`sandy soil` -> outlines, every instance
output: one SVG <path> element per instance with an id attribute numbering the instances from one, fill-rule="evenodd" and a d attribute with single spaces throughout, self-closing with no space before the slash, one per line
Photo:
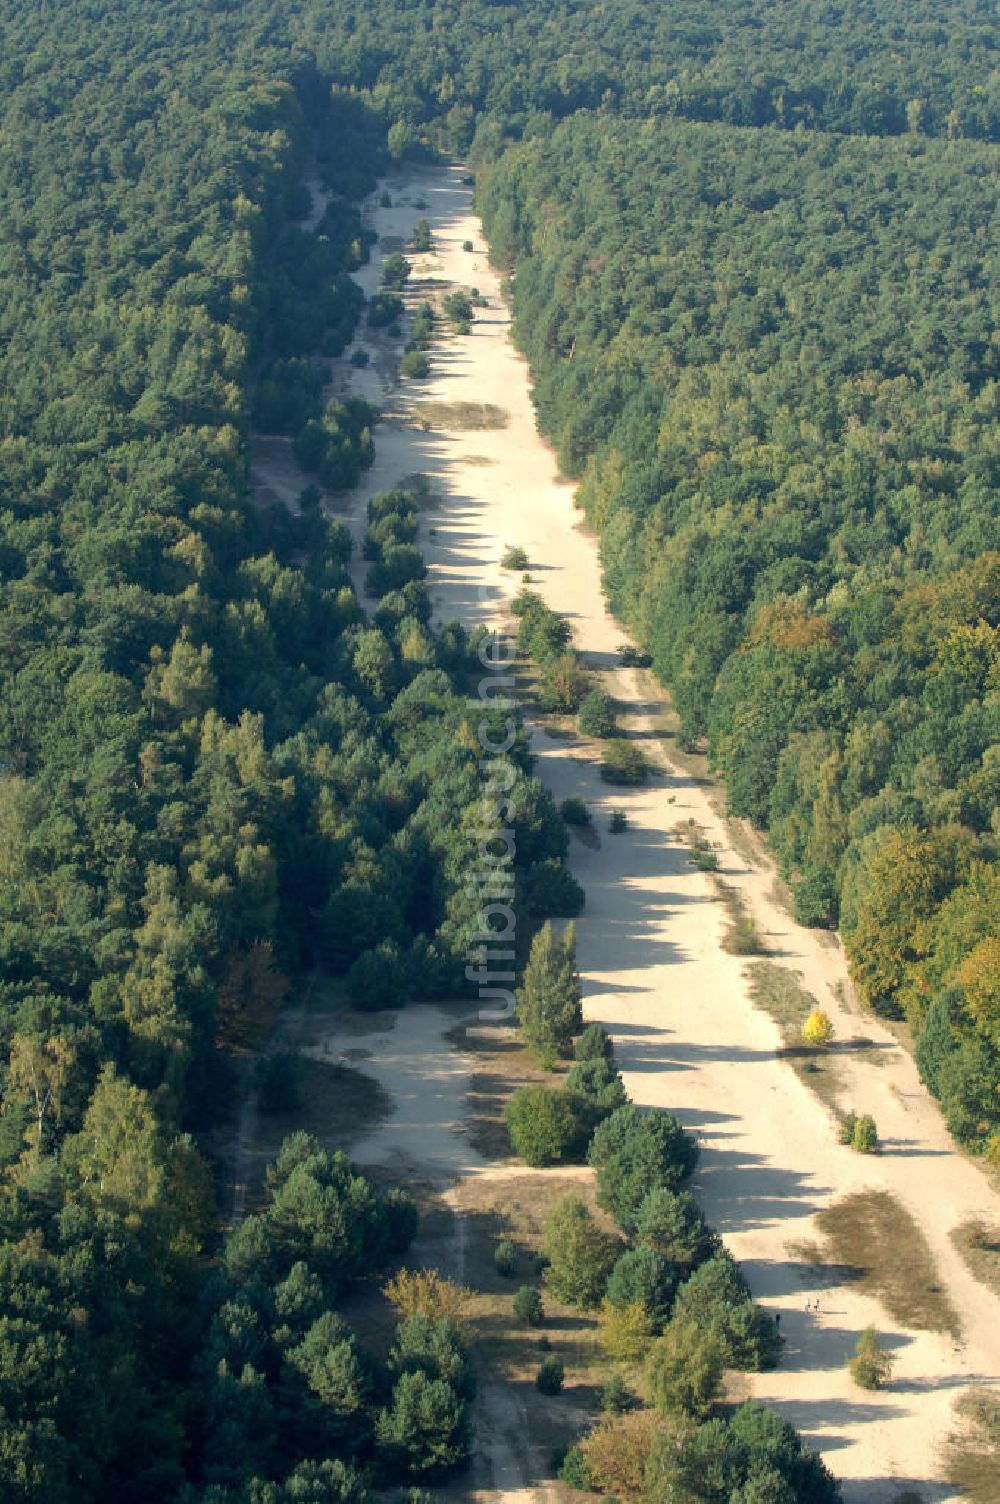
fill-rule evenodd
<path id="1" fill-rule="evenodd" d="M 368 1034 L 352 1034 L 351 1043 L 363 1045 L 364 1056 L 347 1062 L 377 1080 L 393 1098 L 395 1108 L 389 1120 L 351 1149 L 351 1158 L 361 1165 L 378 1164 L 397 1172 L 402 1184 L 414 1170 L 431 1185 L 446 1187 L 462 1175 L 482 1171 L 487 1166 L 468 1140 L 465 1122 L 465 1098 L 473 1061 L 452 1047 L 445 1036 L 455 1026 L 455 1015 L 427 1003 L 394 1013 L 392 1027 Z M 329 1061 L 344 1059 L 344 1036 L 332 1033 L 306 1052 Z"/>
<path id="2" fill-rule="evenodd" d="M 587 747 L 535 735 L 539 774 L 559 798 L 577 792 L 592 805 L 602 834 L 600 850 L 574 842 L 572 864 L 588 895 L 577 933 L 588 1015 L 613 1030 L 629 1093 L 638 1103 L 672 1108 L 699 1136 L 703 1155 L 695 1186 L 707 1213 L 743 1263 L 757 1297 L 781 1316 L 787 1347 L 779 1370 L 750 1379 L 752 1392 L 782 1410 L 843 1480 L 847 1504 L 893 1499 L 910 1487 L 930 1501 L 951 1497 L 938 1458 L 956 1395 L 970 1382 L 996 1384 L 1000 1373 L 1000 1302 L 974 1280 L 949 1242 L 949 1230 L 972 1217 L 997 1222 L 997 1200 L 981 1172 L 954 1149 L 912 1063 L 890 1033 L 853 1004 L 841 947 L 796 926 L 773 898 L 773 870 L 736 855 L 708 787 L 672 767 L 641 791 L 608 790 Z M 595 541 L 586 534 L 550 451 L 536 433 L 526 368 L 509 343 L 508 318 L 459 167 L 388 179 L 394 207 L 367 209 L 381 242 L 358 278 L 368 293 L 377 289 L 386 236 L 394 249 L 424 213 L 433 225 L 437 247 L 412 277 L 411 302 L 451 284 L 478 287 L 488 300 L 467 337 L 448 336 L 433 350 L 430 378 L 397 385 L 381 359 L 359 373 L 342 360 L 332 374 L 335 387 L 355 389 L 383 406 L 375 465 L 358 492 L 330 503 L 361 534 L 365 499 L 417 470 L 431 476 L 438 498 L 421 531 L 437 619 L 502 620 L 505 598 L 519 582 L 498 568 L 506 544 L 525 547 L 536 586 L 573 625 L 578 646 L 627 708 L 629 732 L 656 741 L 637 676 L 619 667 L 616 648 L 626 636 L 604 607 Z M 780 1040 L 774 1023 L 751 1004 L 741 962 L 720 949 L 723 915 L 708 878 L 689 863 L 674 826 L 692 817 L 718 847 L 721 873 L 740 893 L 778 962 L 793 969 L 832 1017 L 841 1042 L 864 1035 L 876 1048 L 840 1058 L 844 1106 L 874 1113 L 886 1147 L 880 1159 L 865 1159 L 838 1145 L 829 1113 L 775 1053 Z M 815 1237 L 814 1214 L 850 1191 L 869 1187 L 889 1189 L 922 1225 L 964 1332 L 962 1339 L 900 1329 L 872 1299 L 848 1285 L 820 1286 L 790 1246 Z M 367 1152 L 376 1157 L 394 1154 L 393 1135 L 410 1145 L 415 1133 L 444 1174 L 482 1169 L 456 1126 L 458 1079 L 441 1056 L 441 1021 L 423 1007 L 401 1015 L 398 1031 L 370 1068 L 401 1103 L 398 1116 L 376 1134 Z M 843 1367 L 860 1329 L 872 1322 L 897 1350 L 897 1372 L 889 1390 L 872 1395 L 854 1388 Z M 506 428 L 492 432 L 425 427 L 413 418 L 414 402 L 494 403 L 509 414 Z M 275 490 L 289 483 L 271 452 L 259 478 Z M 628 831 L 607 835 L 607 814 L 616 805 L 628 810 Z M 429 1078 L 443 1094 L 432 1108 L 420 1100 Z M 506 1479 L 498 1457 L 496 1487 L 519 1489 L 524 1478 Z"/>

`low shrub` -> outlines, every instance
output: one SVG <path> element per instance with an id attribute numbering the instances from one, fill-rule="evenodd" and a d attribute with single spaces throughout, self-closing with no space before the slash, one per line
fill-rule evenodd
<path id="1" fill-rule="evenodd" d="M 723 942 L 724 949 L 731 954 L 746 956 L 758 956 L 766 954 L 766 947 L 753 918 L 746 916 L 741 916 L 734 921 Z"/>
<path id="2" fill-rule="evenodd" d="M 384 328 L 396 323 L 403 313 L 404 307 L 402 299 L 394 293 L 380 292 L 373 295 L 369 302 L 367 320 L 371 328 Z"/>
<path id="3" fill-rule="evenodd" d="M 592 818 L 586 802 L 578 796 L 569 796 L 560 803 L 560 814 L 566 824 L 577 827 L 588 827 L 592 825 Z"/>
<path id="4" fill-rule="evenodd" d="M 529 568 L 529 558 L 527 553 L 522 547 L 514 546 L 507 546 L 501 558 L 501 567 L 506 570 L 523 571 Z"/>
<path id="5" fill-rule="evenodd" d="M 628 818 L 626 812 L 620 808 L 616 808 L 612 810 L 609 821 L 609 831 L 612 833 L 623 833 L 628 827 Z"/>
<path id="6" fill-rule="evenodd" d="M 618 735 L 618 727 L 614 701 L 610 695 L 598 686 L 586 694 L 580 705 L 579 714 L 580 728 L 584 735 L 600 738 L 612 738 Z"/>
<path id="7" fill-rule="evenodd" d="M 629 644 L 621 644 L 617 650 L 623 667 L 646 668 L 651 667 L 652 659 L 650 654 Z"/>
<path id="8" fill-rule="evenodd" d="M 406 352 L 403 356 L 400 363 L 400 374 L 405 377 L 413 379 L 424 379 L 430 372 L 430 362 L 425 352 L 419 349 L 413 349 Z"/>
<path id="9" fill-rule="evenodd" d="M 544 1307 L 541 1293 L 536 1287 L 528 1285 L 522 1285 L 515 1294 L 513 1302 L 514 1313 L 518 1320 L 527 1325 L 533 1327 L 541 1326 L 544 1320 Z"/>
<path id="10" fill-rule="evenodd" d="M 880 1390 L 890 1379 L 894 1360 L 893 1356 L 881 1341 L 874 1327 L 869 1326 L 859 1335 L 854 1354 L 848 1365 L 851 1376 L 860 1387 L 869 1390 Z"/>
<path id="11" fill-rule="evenodd" d="M 649 776 L 649 765 L 641 749 L 633 743 L 622 738 L 610 739 L 603 751 L 600 769 L 600 776 L 605 782 L 616 785 L 637 786 L 645 783 Z"/>
<path id="12" fill-rule="evenodd" d="M 513 1149 L 530 1167 L 539 1168 L 569 1161 L 580 1151 L 581 1126 L 571 1097 L 564 1091 L 542 1085 L 526 1085 L 513 1094 L 505 1109 L 505 1120 Z"/>
<path id="13" fill-rule="evenodd" d="M 851 1147 L 857 1152 L 864 1154 L 877 1154 L 880 1150 L 880 1143 L 875 1120 L 871 1115 L 865 1114 L 858 1118 L 854 1126 L 851 1139 Z"/>
<path id="14" fill-rule="evenodd" d="M 501 1239 L 496 1245 L 494 1251 L 494 1265 L 498 1274 L 507 1278 L 512 1278 L 516 1276 L 518 1264 L 518 1257 L 516 1245 L 509 1239 Z"/>
<path id="15" fill-rule="evenodd" d="M 562 1390 L 565 1376 L 564 1365 L 556 1355 L 550 1354 L 544 1358 L 537 1371 L 535 1381 L 537 1390 L 546 1395 L 556 1395 Z"/>
<path id="16" fill-rule="evenodd" d="M 809 1013 L 802 1026 L 802 1037 L 805 1043 L 815 1048 L 823 1048 L 833 1039 L 834 1033 L 832 1022 L 823 1010 L 815 1006 Z"/>

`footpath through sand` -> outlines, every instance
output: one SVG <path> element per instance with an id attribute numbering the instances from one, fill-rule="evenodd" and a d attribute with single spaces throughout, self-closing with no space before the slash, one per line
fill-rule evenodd
<path id="1" fill-rule="evenodd" d="M 535 734 L 539 775 L 558 797 L 581 794 L 594 809 L 602 836 L 599 850 L 574 841 L 571 860 L 588 898 L 577 936 L 587 1015 L 613 1031 L 628 1092 L 638 1104 L 670 1108 L 698 1135 L 703 1151 L 695 1187 L 705 1211 L 742 1262 L 757 1298 L 780 1316 L 787 1345 L 779 1370 L 749 1379 L 750 1392 L 776 1406 L 824 1456 L 843 1483 L 848 1504 L 895 1499 L 910 1488 L 927 1501 L 949 1498 L 939 1452 L 953 1424 L 952 1403 L 968 1384 L 997 1385 L 1000 1374 L 1000 1302 L 973 1278 L 951 1244 L 949 1231 L 972 1218 L 998 1222 L 997 1200 L 979 1169 L 955 1150 L 912 1062 L 890 1033 L 853 1006 L 841 947 L 794 924 L 775 900 L 773 870 L 738 855 L 706 785 L 664 760 L 665 773 L 640 791 L 609 790 L 587 748 Z M 518 580 L 498 567 L 505 545 L 520 545 L 529 555 L 534 586 L 572 625 L 577 646 L 625 708 L 628 732 L 656 743 L 647 694 L 632 671 L 620 667 L 617 650 L 625 635 L 604 606 L 596 541 L 586 533 L 550 450 L 536 432 L 526 366 L 510 345 L 508 316 L 459 167 L 408 172 L 386 180 L 392 208 L 373 195 L 366 212 L 380 240 L 358 279 L 368 295 L 379 288 L 382 257 L 406 243 L 421 216 L 432 223 L 436 250 L 416 257 L 410 299 L 450 286 L 477 287 L 488 301 L 467 336 L 447 336 L 434 347 L 427 381 L 395 383 L 378 342 L 366 369 L 331 363 L 332 390 L 354 390 L 382 406 L 374 467 L 357 493 L 331 504 L 361 537 L 366 498 L 418 471 L 430 477 L 436 497 L 420 528 L 437 621 L 500 622 Z M 752 1004 L 742 961 L 720 948 L 724 917 L 710 878 L 691 864 L 674 828 L 688 818 L 697 821 L 718 850 L 721 874 L 739 892 L 776 962 L 791 969 L 831 1016 L 841 1042 L 864 1035 L 873 1047 L 839 1059 L 843 1106 L 874 1114 L 886 1148 L 876 1160 L 839 1146 L 829 1112 L 776 1053 L 781 1043 L 775 1023 Z M 795 1245 L 818 1240 L 813 1218 L 833 1201 L 861 1188 L 889 1190 L 921 1225 L 961 1327 L 961 1337 L 904 1329 L 875 1300 L 800 1259 Z M 871 1322 L 893 1346 L 898 1360 L 892 1385 L 884 1392 L 868 1394 L 854 1387 L 844 1368 L 859 1331 Z M 448 426 L 448 411 L 466 402 L 492 404 L 506 413 L 505 426 L 488 430 Z M 271 446 L 256 473 L 272 489 L 301 483 Z M 364 1157 L 391 1156 L 401 1146 L 391 1121 L 373 1137 Z M 627 809 L 627 832 L 606 835 L 611 806 Z M 428 1039 L 440 1039 L 442 1021 L 427 1009 Z M 388 1060 L 379 1077 L 393 1091 Z M 483 1169 L 470 1150 L 467 1172 Z"/>

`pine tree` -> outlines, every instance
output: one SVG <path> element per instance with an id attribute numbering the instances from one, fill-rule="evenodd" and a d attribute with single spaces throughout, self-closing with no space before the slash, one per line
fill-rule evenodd
<path id="1" fill-rule="evenodd" d="M 534 938 L 522 985 L 517 994 L 522 1035 L 526 1044 L 544 1062 L 552 1063 L 556 1057 L 570 1055 L 573 1036 L 582 1028 L 582 991 L 576 967 L 575 926 L 571 923 L 566 926 L 561 937 L 555 935 L 548 920 Z"/>

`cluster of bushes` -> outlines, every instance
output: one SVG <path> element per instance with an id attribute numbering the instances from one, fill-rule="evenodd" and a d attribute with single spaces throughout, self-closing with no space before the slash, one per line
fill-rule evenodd
<path id="1" fill-rule="evenodd" d="M 642 1410 L 604 1418 L 566 1459 L 573 1464 L 574 1483 L 607 1497 L 659 1504 L 666 1499 L 695 1498 L 708 1504 L 726 1504 L 730 1500 L 781 1499 L 798 1504 L 839 1504 L 840 1488 L 818 1455 L 804 1447 L 796 1431 L 774 1411 L 754 1402 L 742 1404 L 728 1418 L 717 1416 L 703 1421 L 683 1411 Z"/>
<path id="2" fill-rule="evenodd" d="M 226 1240 L 202 1351 L 194 1364 L 198 1471 L 206 1485 L 226 1490 L 262 1488 L 266 1481 L 288 1476 L 289 1497 L 296 1498 L 293 1483 L 317 1473 L 316 1490 L 301 1497 L 362 1501 L 371 1485 L 439 1478 L 464 1460 L 468 1445 L 468 1408 L 473 1383 L 456 1321 L 426 1297 L 435 1290 L 399 1274 L 390 1286 L 419 1298 L 404 1302 L 388 1358 L 383 1362 L 362 1348 L 334 1305 L 356 1278 L 373 1273 L 402 1252 L 413 1237 L 417 1220 L 414 1205 L 396 1191 L 383 1195 L 340 1154 L 331 1155 L 301 1132 L 287 1139 L 267 1175 L 267 1203 L 261 1212 L 248 1217 Z"/>
<path id="3" fill-rule="evenodd" d="M 755 1304 L 737 1265 L 705 1222 L 692 1196 L 675 1183 L 660 1183 L 662 1168 L 637 1173 L 637 1166 L 662 1165 L 660 1137 L 625 1160 L 620 1155 L 630 1136 L 624 1123 L 618 1155 L 603 1160 L 609 1171 L 597 1200 L 614 1215 L 626 1243 L 602 1230 L 579 1196 L 569 1195 L 558 1201 L 545 1225 L 546 1282 L 559 1299 L 586 1309 L 600 1307 L 600 1341 L 611 1360 L 640 1366 L 641 1387 L 649 1408 L 636 1409 L 622 1378 L 606 1386 L 601 1402 L 607 1416 L 564 1456 L 559 1476 L 574 1487 L 655 1504 L 700 1477 L 697 1497 L 725 1502 L 743 1487 L 778 1489 L 778 1497 L 831 1502 L 838 1498 L 838 1487 L 818 1457 L 804 1450 L 792 1427 L 759 1406 L 743 1406 L 728 1420 L 714 1413 L 726 1368 L 757 1371 L 776 1365 L 782 1344 L 774 1319 Z M 622 1201 L 614 1187 L 623 1170 L 633 1189 Z M 644 1183 L 650 1185 L 637 1206 L 634 1198 Z"/>
<path id="4" fill-rule="evenodd" d="M 501 568 L 513 571 L 527 571 L 530 562 L 528 554 L 522 546 L 511 545 L 505 548 L 501 557 Z"/>
<path id="5" fill-rule="evenodd" d="M 367 321 L 371 328 L 390 328 L 397 325 L 404 315 L 404 304 L 402 298 L 395 292 L 380 291 L 373 294 L 368 303 Z"/>
<path id="6" fill-rule="evenodd" d="M 612 1042 L 600 1026 L 591 1025 L 580 1035 L 575 1048 L 575 1062 L 564 1078 L 562 1086 L 531 1085 L 520 1088 L 512 1097 L 506 1109 L 508 1131 L 514 1151 L 534 1168 L 562 1163 L 582 1162 L 595 1129 L 608 1116 L 626 1103 L 626 1095 L 620 1074 L 615 1067 Z"/>
<path id="7" fill-rule="evenodd" d="M 415 544 L 419 503 L 423 498 L 413 489 L 399 488 L 376 495 L 368 502 L 368 523 L 364 543 L 364 556 L 373 563 L 365 578 L 365 591 L 371 596 L 381 598 L 394 591 L 400 591 L 409 583 L 423 580 L 427 571 L 420 551 Z"/>
<path id="8" fill-rule="evenodd" d="M 605 1233 L 578 1194 L 562 1196 L 546 1221 L 543 1246 L 546 1259 L 544 1282 L 558 1300 L 585 1309 L 600 1309 L 600 1340 L 610 1359 L 632 1363 L 645 1360 L 647 1388 L 658 1407 L 706 1414 L 717 1397 L 725 1368 L 759 1371 L 776 1365 L 783 1344 L 774 1319 L 755 1304 L 737 1264 L 704 1220 L 692 1195 L 683 1189 L 684 1160 L 664 1152 L 663 1136 L 655 1127 L 647 1136 L 637 1129 L 640 1121 L 658 1122 L 655 1113 L 616 1122 L 617 1113 L 606 1121 L 632 1155 L 631 1180 L 649 1187 L 622 1222 L 614 1195 L 609 1195 L 610 1178 L 598 1171 L 598 1205 L 613 1215 L 620 1235 Z M 645 1160 L 641 1177 L 635 1174 L 636 1159 Z M 621 1168 L 620 1150 L 612 1168 Z"/>
<path id="9" fill-rule="evenodd" d="M 293 447 L 296 460 L 304 471 L 315 475 L 328 490 L 344 490 L 356 485 L 363 470 L 370 467 L 374 459 L 373 427 L 378 418 L 378 410 L 361 398 L 350 396 L 342 399 L 330 399 L 320 416 L 308 418 L 295 438 Z"/>
<path id="10" fill-rule="evenodd" d="M 639 747 L 619 737 L 615 701 L 582 666 L 572 643 L 572 632 L 567 621 L 546 605 L 540 594 L 524 587 L 511 603 L 511 610 L 519 620 L 518 647 L 520 652 L 532 658 L 541 671 L 538 698 L 543 709 L 560 713 L 579 713 L 580 730 L 586 735 L 609 740 L 602 757 L 602 776 L 609 782 L 633 784 L 644 782 L 649 772 Z M 505 568 L 521 567 L 528 562 L 522 550 L 507 549 L 502 562 Z"/>
<path id="11" fill-rule="evenodd" d="M 857 1114 L 851 1109 L 840 1121 L 838 1132 L 839 1142 L 852 1148 L 857 1152 L 867 1154 L 879 1154 L 880 1144 L 875 1118 L 869 1114 Z"/>
<path id="12" fill-rule="evenodd" d="M 458 333 L 467 334 L 471 328 L 473 316 L 473 303 L 468 294 L 462 289 L 456 289 L 444 295 L 442 299 L 442 311 Z"/>
<path id="13" fill-rule="evenodd" d="M 627 1102 L 610 1038 L 599 1025 L 590 1025 L 578 1038 L 575 1063 L 559 1087 L 527 1086 L 516 1092 L 508 1105 L 507 1119 L 513 1147 L 535 1167 L 584 1159 L 596 1170 L 596 1203 L 617 1224 L 617 1236 L 604 1231 L 579 1195 L 568 1194 L 558 1200 L 543 1229 L 544 1283 L 559 1300 L 585 1309 L 600 1308 L 600 1337 L 606 1352 L 614 1361 L 645 1362 L 646 1384 L 653 1403 L 662 1411 L 704 1420 L 712 1410 L 726 1367 L 754 1370 L 773 1367 L 783 1346 L 775 1320 L 756 1305 L 741 1272 L 684 1187 L 697 1162 L 697 1145 L 669 1112 L 643 1111 Z M 525 1321 L 536 1308 L 530 1294 L 519 1292 Z"/>
<path id="14" fill-rule="evenodd" d="M 434 311 L 432 306 L 426 299 L 418 308 L 413 321 L 411 335 L 400 363 L 400 373 L 404 376 L 422 380 L 429 373 L 430 364 L 427 352 L 432 342 L 434 325 Z"/>

